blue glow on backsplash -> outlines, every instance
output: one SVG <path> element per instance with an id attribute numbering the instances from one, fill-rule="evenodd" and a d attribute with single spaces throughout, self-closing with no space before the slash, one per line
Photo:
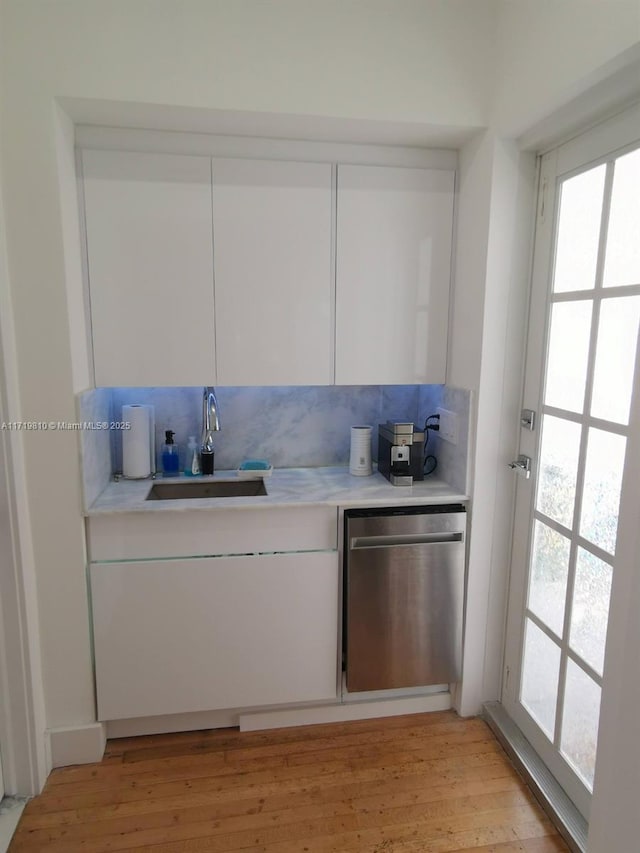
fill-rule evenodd
<path id="1" fill-rule="evenodd" d="M 442 441 L 436 432 L 430 435 L 428 450 L 439 460 L 436 475 L 461 492 L 467 492 L 469 434 L 471 395 L 469 391 L 441 385 L 386 386 L 215 387 L 221 411 L 221 429 L 215 438 L 216 470 L 234 470 L 246 458 L 266 458 L 277 468 L 347 466 L 350 452 L 350 426 L 360 424 L 372 425 L 372 459 L 377 460 L 377 424 L 390 420 L 402 420 L 422 426 L 427 415 L 434 414 L 440 405 L 458 415 L 458 442 L 456 446 Z M 165 430 L 172 429 L 183 454 L 191 434 L 200 442 L 202 425 L 202 387 L 119 388 L 98 388 L 78 394 L 78 421 L 122 421 L 122 406 L 135 403 L 152 405 L 155 411 L 156 457 L 162 445 Z M 89 506 L 106 486 L 112 474 L 122 471 L 122 435 L 121 431 L 88 430 L 80 432 L 85 506 Z"/>
<path id="2" fill-rule="evenodd" d="M 220 408 L 221 430 L 215 437 L 216 469 L 235 469 L 246 458 L 266 458 L 276 467 L 316 467 L 348 464 L 351 426 L 355 424 L 373 425 L 374 457 L 377 452 L 377 424 L 392 418 L 421 423 L 430 411 L 421 411 L 420 404 L 428 388 L 436 406 L 443 386 L 331 386 L 215 387 Z M 176 441 L 183 450 L 191 434 L 200 440 L 202 425 L 202 386 L 177 388 L 111 388 L 111 420 L 121 420 L 122 406 L 135 403 L 152 405 L 155 411 L 156 447 L 161 447 L 165 430 L 174 430 Z M 114 471 L 120 471 L 122 466 L 121 435 L 112 435 L 112 462 Z"/>

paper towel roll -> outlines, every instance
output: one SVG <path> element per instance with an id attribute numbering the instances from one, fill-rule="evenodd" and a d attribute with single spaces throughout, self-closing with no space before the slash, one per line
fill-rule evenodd
<path id="1" fill-rule="evenodd" d="M 155 420 L 153 407 L 148 405 L 125 405 L 122 409 L 122 421 L 130 423 L 130 428 L 122 431 L 122 454 L 123 476 L 127 478 L 138 479 L 149 477 L 155 467 Z"/>

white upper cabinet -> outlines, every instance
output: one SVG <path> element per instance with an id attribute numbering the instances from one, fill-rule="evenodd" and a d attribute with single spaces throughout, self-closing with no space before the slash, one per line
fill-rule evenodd
<path id="1" fill-rule="evenodd" d="M 96 386 L 139 386 L 212 384 L 216 381 L 212 236 L 211 179 L 210 158 L 202 157 L 114 151 L 85 150 L 82 155 L 95 381 Z"/>
<path id="2" fill-rule="evenodd" d="M 330 164 L 213 158 L 214 250 L 218 383 L 224 385 L 290 385 L 331 384 L 333 380 L 333 287 L 331 263 L 332 203 L 332 178 Z"/>
<path id="3" fill-rule="evenodd" d="M 337 222 L 336 343 L 336 384 L 389 384 L 444 383 L 446 366 L 454 190 L 454 171 L 411 168 L 341 165 L 338 169 Z"/>
<path id="4" fill-rule="evenodd" d="M 454 189 L 453 170 L 384 166 L 346 165 L 337 166 L 337 199 L 331 163 L 211 157 L 88 149 L 82 152 L 82 161 L 95 384 L 99 386 L 271 385 L 388 384 L 440 383 L 445 381 Z"/>

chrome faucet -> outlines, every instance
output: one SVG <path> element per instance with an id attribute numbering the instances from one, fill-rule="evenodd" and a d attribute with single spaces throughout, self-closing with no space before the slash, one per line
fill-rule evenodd
<path id="1" fill-rule="evenodd" d="M 203 392 L 203 417 L 202 438 L 201 445 L 204 452 L 209 453 L 213 453 L 213 432 L 220 431 L 219 407 L 214 388 L 210 386 L 205 386 Z"/>

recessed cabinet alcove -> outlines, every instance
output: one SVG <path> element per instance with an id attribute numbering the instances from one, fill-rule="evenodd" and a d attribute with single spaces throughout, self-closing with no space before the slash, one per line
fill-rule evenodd
<path id="1" fill-rule="evenodd" d="M 88 289 L 96 386 L 221 385 L 290 385 L 443 383 L 445 378 L 454 190 L 453 169 L 190 155 L 89 149 L 82 151 L 81 162 L 87 245 Z"/>

